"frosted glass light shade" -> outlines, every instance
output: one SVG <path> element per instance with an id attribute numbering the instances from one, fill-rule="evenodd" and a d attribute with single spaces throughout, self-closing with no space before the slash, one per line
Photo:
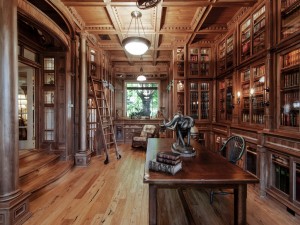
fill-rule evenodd
<path id="1" fill-rule="evenodd" d="M 143 55 L 149 48 L 151 44 L 150 41 L 145 38 L 141 37 L 126 37 L 122 42 L 122 44 L 127 52 L 133 55 Z"/>
<path id="2" fill-rule="evenodd" d="M 137 81 L 145 81 L 146 79 L 146 77 L 144 75 L 140 75 L 137 77 Z"/>

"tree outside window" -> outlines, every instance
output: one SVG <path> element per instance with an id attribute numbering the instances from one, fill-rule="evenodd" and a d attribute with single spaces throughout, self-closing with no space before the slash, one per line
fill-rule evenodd
<path id="1" fill-rule="evenodd" d="M 158 98 L 159 100 L 158 91 L 158 83 L 153 82 L 151 83 L 143 83 L 131 82 L 133 83 L 128 82 L 127 84 L 126 82 L 126 113 L 127 117 L 134 118 L 140 118 L 141 116 L 148 117 L 153 117 L 157 114 L 158 108 Z"/>

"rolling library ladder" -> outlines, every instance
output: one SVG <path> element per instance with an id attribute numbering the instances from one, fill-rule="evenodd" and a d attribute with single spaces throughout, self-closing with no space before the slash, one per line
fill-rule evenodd
<path id="1" fill-rule="evenodd" d="M 98 123 L 96 128 L 100 130 L 104 146 L 105 154 L 106 154 L 106 158 L 104 162 L 105 164 L 109 163 L 109 150 L 112 144 L 114 146 L 117 159 L 120 159 L 121 157 L 116 141 L 115 134 L 109 107 L 105 93 L 105 81 L 91 77 L 90 78 L 90 82 L 91 88 L 96 105 L 97 117 Z"/>

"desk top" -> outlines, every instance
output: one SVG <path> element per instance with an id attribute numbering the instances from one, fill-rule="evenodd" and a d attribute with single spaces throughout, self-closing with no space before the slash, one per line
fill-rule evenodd
<path id="1" fill-rule="evenodd" d="M 197 142 L 192 140 L 191 144 L 196 149 L 196 156 L 188 158 L 186 157 L 181 157 L 182 161 L 182 170 L 173 175 L 161 172 L 150 171 L 148 166 L 150 160 L 155 158 L 158 151 L 171 151 L 171 146 L 176 140 L 169 138 L 149 138 L 148 140 L 144 176 L 144 183 L 167 185 L 170 184 L 187 184 L 218 185 L 222 185 L 226 184 L 233 185 L 252 183 L 258 183 L 259 181 L 255 176 L 245 171 L 236 165 L 231 164 L 224 158 L 216 153 L 207 150 Z"/>

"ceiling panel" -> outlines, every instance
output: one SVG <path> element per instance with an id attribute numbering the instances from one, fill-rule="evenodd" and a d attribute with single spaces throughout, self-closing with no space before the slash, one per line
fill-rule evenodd
<path id="1" fill-rule="evenodd" d="M 85 22 L 85 24 L 89 26 L 92 25 L 112 25 L 110 20 L 106 12 L 105 8 L 99 6 L 87 7 L 78 6 L 74 8 L 77 12 Z"/>
<path id="2" fill-rule="evenodd" d="M 144 63 L 150 63 L 154 65 L 172 61 L 172 51 L 177 46 L 184 46 L 191 43 L 213 43 L 219 35 L 228 31 L 227 24 L 239 11 L 242 7 L 251 6 L 258 0 L 217 0 L 213 1 L 209 0 L 162 0 L 156 7 L 145 10 L 139 10 L 136 6 L 136 0 L 61 0 L 72 13 L 78 24 L 82 24 L 82 30 L 91 33 L 99 46 L 110 53 L 113 63 L 121 65 L 132 65 L 140 62 L 140 57 L 131 56 L 130 54 L 125 53 L 121 45 L 122 40 L 127 36 L 138 35 L 134 28 L 133 23 L 129 32 L 128 31 L 131 19 L 131 12 L 137 10 L 141 11 L 142 15 L 141 19 L 145 33 L 146 38 L 151 41 L 151 48 L 143 56 Z M 141 36 L 145 35 L 141 30 Z"/>

